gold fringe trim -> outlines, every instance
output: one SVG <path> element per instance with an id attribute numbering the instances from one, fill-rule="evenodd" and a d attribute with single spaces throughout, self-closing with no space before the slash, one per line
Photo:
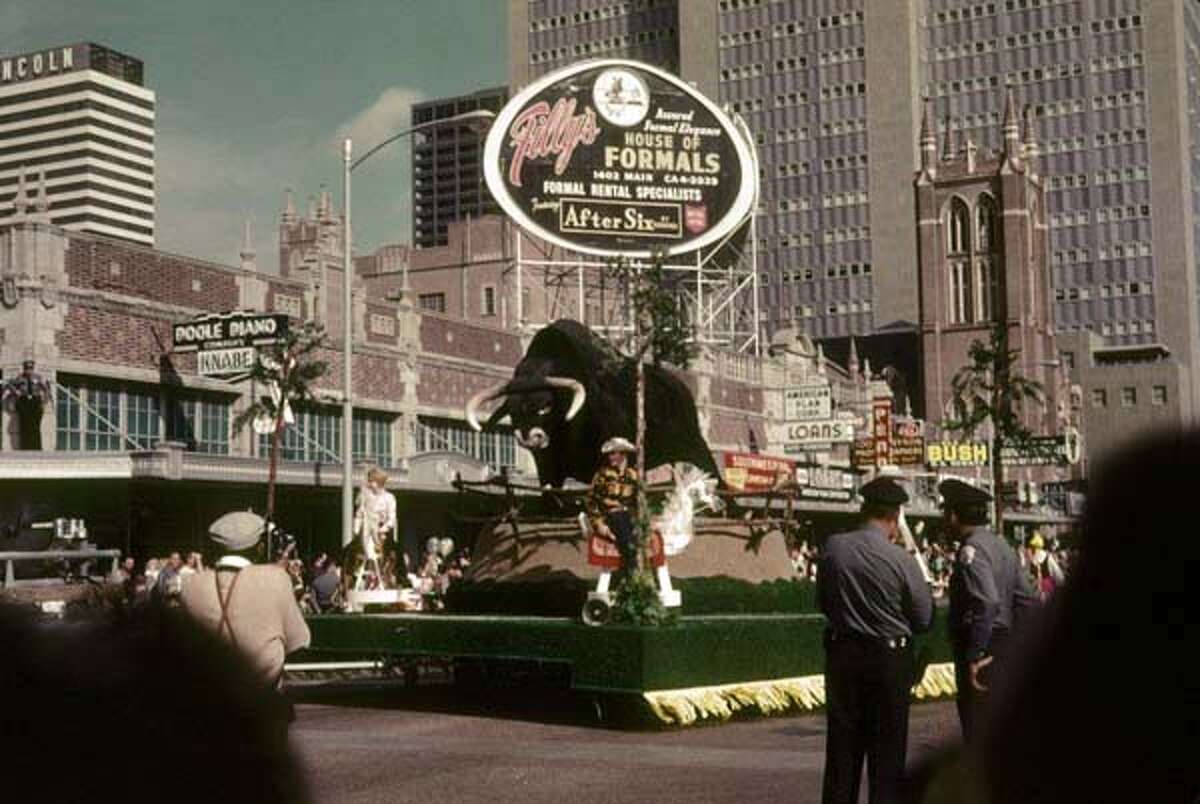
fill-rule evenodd
<path id="1" fill-rule="evenodd" d="M 643 696 L 658 719 L 663 723 L 686 726 L 703 719 L 726 720 L 742 710 L 754 710 L 763 715 L 779 714 L 794 709 L 809 711 L 819 708 L 826 702 L 823 675 L 809 676 L 683 689 L 644 692 Z M 920 683 L 913 688 L 913 696 L 920 701 L 953 695 L 956 690 L 953 663 L 929 665 Z"/>

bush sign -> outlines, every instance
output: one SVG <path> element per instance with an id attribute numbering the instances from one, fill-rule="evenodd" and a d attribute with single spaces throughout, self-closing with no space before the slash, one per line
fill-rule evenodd
<path id="1" fill-rule="evenodd" d="M 503 210 L 529 233 L 570 250 L 610 257 L 648 258 L 656 249 L 677 255 L 717 244 L 748 219 L 758 190 L 758 170 L 750 138 L 716 104 L 672 74 L 636 61 L 607 59 L 583 62 L 546 75 L 518 94 L 503 108 L 492 127 L 485 146 L 484 169 L 488 188 Z"/>

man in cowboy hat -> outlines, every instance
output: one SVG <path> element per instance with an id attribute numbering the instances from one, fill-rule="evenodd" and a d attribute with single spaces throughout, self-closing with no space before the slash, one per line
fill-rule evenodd
<path id="1" fill-rule="evenodd" d="M 950 584 L 949 629 L 955 664 L 958 708 L 964 741 L 970 742 L 974 736 L 977 711 L 989 688 L 987 677 L 994 674 L 1014 625 L 1022 611 L 1036 607 L 1037 597 L 1014 549 L 993 533 L 988 526 L 991 495 L 979 488 L 953 478 L 944 481 L 939 485 L 946 528 L 952 539 L 960 543 Z"/>
<path id="2" fill-rule="evenodd" d="M 288 572 L 277 564 L 254 564 L 253 560 L 261 557 L 261 539 L 267 524 L 260 518 L 261 525 L 209 531 L 219 556 L 213 568 L 189 576 L 183 583 L 181 597 L 183 608 L 195 621 L 231 644 L 248 659 L 265 689 L 277 693 L 281 683 L 286 655 L 309 645 L 311 634 L 297 603 Z M 281 699 L 281 706 L 290 714 L 290 708 Z M 287 718 L 282 718 L 281 726 L 286 731 Z"/>
<path id="3" fill-rule="evenodd" d="M 628 455 L 637 451 L 635 445 L 623 437 L 613 437 L 604 442 L 600 451 L 607 456 L 607 464 L 598 470 L 594 476 L 586 505 L 594 530 L 614 540 L 621 555 L 622 570 L 627 572 L 635 566 L 637 545 L 634 517 L 636 511 L 638 475 L 636 470 L 628 465 Z"/>

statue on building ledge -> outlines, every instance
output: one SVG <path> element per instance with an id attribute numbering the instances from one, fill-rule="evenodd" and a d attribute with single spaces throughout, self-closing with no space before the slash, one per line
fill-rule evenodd
<path id="1" fill-rule="evenodd" d="M 35 372 L 35 362 L 31 360 L 24 360 L 22 369 L 22 373 L 4 383 L 2 391 L 3 402 L 11 405 L 17 414 L 19 432 L 18 437 L 20 450 L 41 450 L 41 422 L 45 403 L 51 398 L 50 384 L 40 375 Z"/>

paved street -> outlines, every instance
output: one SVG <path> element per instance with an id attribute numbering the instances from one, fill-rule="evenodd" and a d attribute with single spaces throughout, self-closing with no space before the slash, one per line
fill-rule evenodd
<path id="1" fill-rule="evenodd" d="M 535 804 L 539 802 L 630 802 L 681 803 L 765 801 L 819 802 L 824 744 L 824 718 L 818 715 L 745 721 L 718 727 L 662 732 L 627 732 L 581 725 L 593 714 L 582 707 L 550 702 L 536 711 L 528 708 L 487 713 L 453 706 L 450 689 L 425 688 L 411 692 L 395 689 L 361 693 L 309 696 L 298 707 L 293 739 L 307 766 L 316 800 L 325 804 L 352 802 L 442 801 Z M 952 704 L 917 705 L 913 711 L 910 757 L 926 754 L 957 732 Z"/>

